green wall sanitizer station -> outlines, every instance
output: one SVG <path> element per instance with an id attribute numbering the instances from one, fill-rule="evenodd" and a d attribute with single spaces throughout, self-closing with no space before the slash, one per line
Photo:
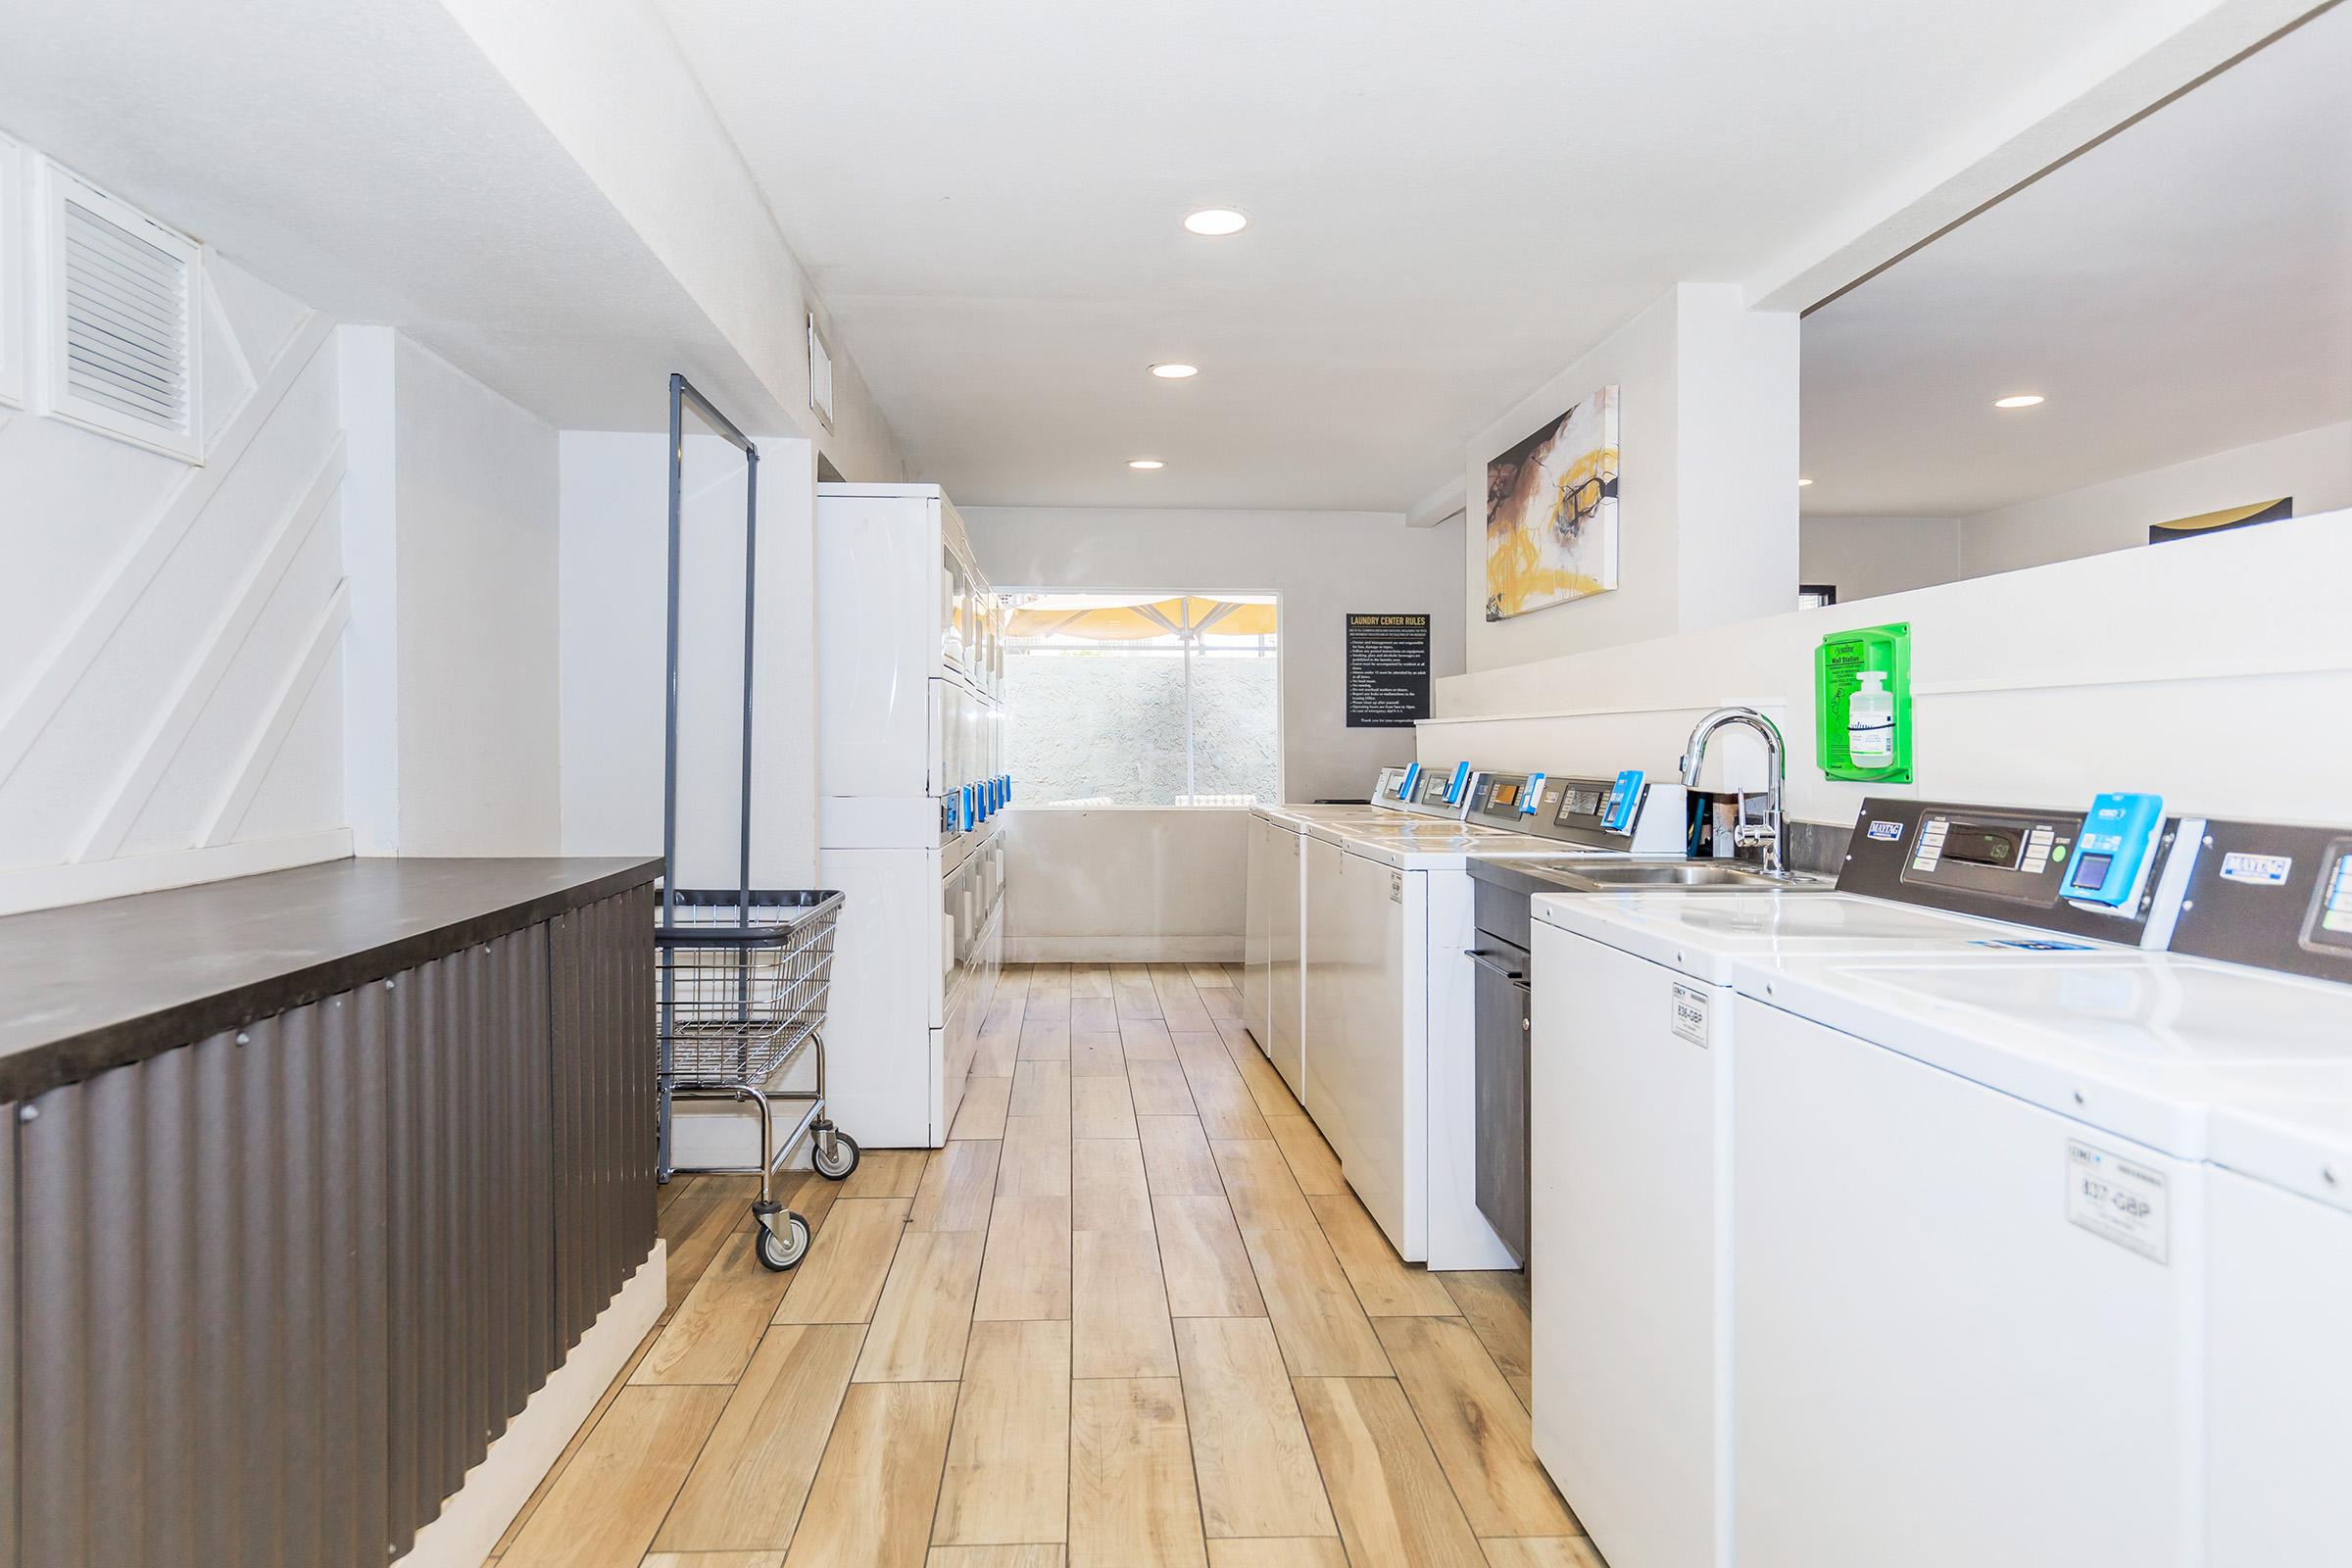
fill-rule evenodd
<path id="1" fill-rule="evenodd" d="M 1817 760 L 1827 778 L 1905 783 L 1912 781 L 1913 739 L 1908 623 L 1895 623 L 1836 633 L 1823 639 L 1816 652 Z"/>

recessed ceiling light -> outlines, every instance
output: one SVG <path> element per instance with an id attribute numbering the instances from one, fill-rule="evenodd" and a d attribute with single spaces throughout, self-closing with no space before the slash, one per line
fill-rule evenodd
<path id="1" fill-rule="evenodd" d="M 1995 400 L 1993 406 L 1997 409 L 2018 409 L 2031 407 L 2042 404 L 2046 400 L 2042 395 L 2033 394 L 2020 394 L 2001 397 Z"/>
<path id="2" fill-rule="evenodd" d="M 1814 481 L 1808 477 L 1800 477 L 1796 482 L 1799 488 L 1812 485 Z"/>
<path id="3" fill-rule="evenodd" d="M 1152 459 L 1136 459 L 1129 461 L 1127 466 L 1132 469 L 1145 470 L 1156 470 L 1162 468 L 1165 465 L 1161 460 Z"/>
<path id="4" fill-rule="evenodd" d="M 1212 208 L 1194 212 L 1184 219 L 1184 227 L 1195 234 L 1213 237 L 1229 235 L 1238 232 L 1247 226 L 1250 220 L 1246 215 L 1231 209 Z"/>
<path id="5" fill-rule="evenodd" d="M 1150 371 L 1153 376 L 1166 379 L 1180 379 L 1189 378 L 1199 373 L 1198 367 L 1189 364 L 1177 363 L 1160 363 L 1150 366 Z"/>

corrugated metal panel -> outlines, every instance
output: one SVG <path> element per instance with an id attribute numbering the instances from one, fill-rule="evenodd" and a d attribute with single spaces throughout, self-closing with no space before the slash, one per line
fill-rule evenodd
<path id="1" fill-rule="evenodd" d="M 557 1134 L 557 1326 L 562 1349 L 566 1353 L 651 1249 L 656 1230 L 653 1131 L 655 1073 L 653 951 L 654 892 L 650 884 L 576 910 L 553 922 L 551 948 Z"/>
<path id="2" fill-rule="evenodd" d="M 34 1120 L 6 1122 L 18 1157 L 0 1160 L 0 1310 L 15 1288 L 21 1353 L 0 1359 L 0 1486 L 13 1486 L 15 1508 L 0 1508 L 0 1568 L 172 1568 L 194 1563 L 288 1568 L 375 1565 L 406 1549 L 653 1244 L 651 892 L 642 888 L 363 988 L 39 1097 Z"/>
<path id="3" fill-rule="evenodd" d="M 12 1346 L 0 1341 L 0 1568 L 18 1568 L 18 1358 Z M 0 1104 L 0 1326 L 20 1322 L 17 1289 L 17 1104 Z"/>
<path id="4" fill-rule="evenodd" d="M 393 1048 L 389 1054 L 390 1473 L 394 1545 L 407 1550 L 416 1526 L 430 1519 L 557 1361 L 551 1315 L 554 1228 L 551 1159 L 547 927 L 539 925 L 413 970 L 379 987 Z"/>
<path id="5" fill-rule="evenodd" d="M 19 1123 L 22 1297 L 21 1546 L 24 1562 L 70 1568 L 196 1563 L 285 1565 L 382 1563 L 386 1553 L 380 1365 L 383 1334 L 380 1070 L 349 1024 L 350 1004 L 336 998 L 39 1097 L 34 1120 Z"/>

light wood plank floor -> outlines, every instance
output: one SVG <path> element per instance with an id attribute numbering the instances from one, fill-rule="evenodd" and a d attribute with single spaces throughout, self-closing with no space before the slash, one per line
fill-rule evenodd
<path id="1" fill-rule="evenodd" d="M 1332 1154 L 1240 1026 L 1235 971 L 1220 965 L 1015 966 L 990 1015 L 956 1139 L 939 1152 L 869 1151 L 849 1184 L 792 1177 L 784 1199 L 816 1226 L 811 1255 L 790 1275 L 769 1275 L 750 1256 L 751 1178 L 683 1177 L 662 1190 L 661 1229 L 670 1248 L 669 1309 L 499 1547 L 498 1568 L 1240 1568 L 1552 1564 L 1606 1568 L 1532 1455 L 1527 1413 L 1527 1294 L 1520 1274 L 1433 1275 L 1400 1262 L 1344 1183 Z"/>

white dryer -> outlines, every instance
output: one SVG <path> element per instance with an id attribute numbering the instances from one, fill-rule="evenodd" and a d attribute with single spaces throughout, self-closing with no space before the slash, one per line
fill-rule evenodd
<path id="1" fill-rule="evenodd" d="M 2345 836 L 2212 823 L 2163 880 L 2180 913 L 2173 950 L 2096 961 L 2042 944 L 1938 957 L 1758 956 L 1735 963 L 1733 1214 L 1734 1549 L 1740 1568 L 1861 1568 L 1866 1565 L 2318 1563 L 2342 1560 L 2342 1451 L 2319 1461 L 2282 1449 L 2343 1430 L 2342 1401 L 2315 1416 L 2288 1395 L 2295 1378 L 2345 1387 L 2341 1313 L 2300 1314 L 2281 1298 L 2313 1288 L 2302 1249 L 2322 1273 L 2347 1256 L 2334 1213 L 2306 1210 L 2329 1160 L 2281 1125 L 2220 1108 L 2352 1099 L 2352 988 L 2305 975 L 2352 967 L 2326 953 L 2324 868 L 2343 863 Z M 2262 1469 L 2301 1463 L 2314 1492 Z M 2214 958 L 2261 956 L 2266 949 L 2285 974 Z"/>

